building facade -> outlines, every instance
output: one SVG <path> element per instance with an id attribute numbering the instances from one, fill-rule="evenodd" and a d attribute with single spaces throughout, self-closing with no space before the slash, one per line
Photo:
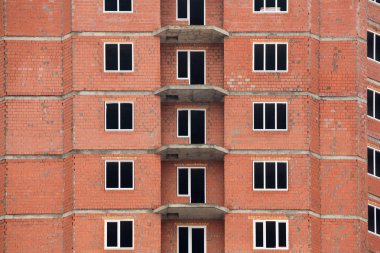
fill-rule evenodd
<path id="1" fill-rule="evenodd" d="M 199 253 L 292 252 L 380 252 L 380 0 L 114 0 L 4 1 L 0 9 L 1 125 L 0 252 L 126 252 Z"/>

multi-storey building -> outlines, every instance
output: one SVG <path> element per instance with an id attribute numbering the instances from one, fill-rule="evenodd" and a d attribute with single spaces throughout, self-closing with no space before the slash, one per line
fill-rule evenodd
<path id="1" fill-rule="evenodd" d="M 190 253 L 249 252 L 380 252 L 380 0 L 111 0 L 3 1 L 0 8 L 1 125 L 0 252 L 135 252 Z"/>

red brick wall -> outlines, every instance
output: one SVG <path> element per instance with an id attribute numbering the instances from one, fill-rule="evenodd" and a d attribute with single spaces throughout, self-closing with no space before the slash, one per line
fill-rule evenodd
<path id="1" fill-rule="evenodd" d="M 133 96 L 129 95 L 111 96 L 87 96 L 75 96 L 73 103 L 73 124 L 74 122 L 73 136 L 74 140 L 73 145 L 75 149 L 142 149 L 157 148 L 160 144 L 161 137 L 160 120 L 160 98 L 156 96 Z M 104 118 L 105 102 L 134 102 L 134 131 L 105 131 L 105 123 Z"/>
<path id="2" fill-rule="evenodd" d="M 208 253 L 216 253 L 225 252 L 224 243 L 224 222 L 221 220 L 163 220 L 161 228 L 162 228 L 162 246 L 161 253 L 170 253 L 177 252 L 177 226 L 206 226 L 206 245 Z"/>
<path id="3" fill-rule="evenodd" d="M 145 36 L 137 37 L 84 37 L 73 37 L 73 90 L 157 90 L 160 86 L 160 42 L 158 37 Z M 116 43 L 129 42 L 133 43 L 134 72 L 121 73 L 109 72 L 104 72 L 104 42 L 112 42 Z"/>
<path id="4" fill-rule="evenodd" d="M 206 50 L 206 77 L 205 81 L 207 85 L 211 85 L 223 88 L 223 67 L 224 63 L 223 58 L 223 44 L 161 44 L 161 86 L 172 85 L 189 85 L 189 80 L 177 80 L 177 50 Z"/>
<path id="5" fill-rule="evenodd" d="M 380 23 L 380 6 L 374 2 L 368 1 L 368 19 L 375 22 Z"/>
<path id="6" fill-rule="evenodd" d="M 176 204 L 181 203 L 186 204 L 190 203 L 190 197 L 177 197 L 177 167 L 206 167 L 206 204 L 214 204 L 224 206 L 224 186 L 223 182 L 224 178 L 224 170 L 222 162 L 190 162 L 182 161 L 180 162 L 162 162 L 162 175 L 161 196 L 163 205 L 168 204 Z"/>
<path id="7" fill-rule="evenodd" d="M 162 145 L 173 144 L 189 144 L 189 138 L 177 138 L 177 109 L 206 109 L 206 144 L 213 144 L 223 146 L 223 127 L 224 123 L 223 118 L 223 107 L 221 103 L 200 103 L 196 104 L 192 103 L 162 103 L 161 125 L 162 127 Z"/>
<path id="8" fill-rule="evenodd" d="M 159 207 L 161 203 L 161 172 L 160 159 L 158 155 L 74 155 L 74 183 L 75 209 L 101 209 L 105 208 L 112 209 L 144 209 L 142 208 L 153 209 Z M 105 160 L 130 160 L 134 161 L 134 190 L 105 190 Z"/>

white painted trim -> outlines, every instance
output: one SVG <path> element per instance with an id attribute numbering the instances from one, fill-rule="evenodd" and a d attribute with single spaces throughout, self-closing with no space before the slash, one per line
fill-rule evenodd
<path id="1" fill-rule="evenodd" d="M 105 8 L 105 1 L 107 0 L 103 0 L 103 13 L 108 14 L 106 13 L 124 14 L 129 14 L 133 13 L 133 0 L 129 0 L 131 1 L 131 11 L 119 11 L 119 5 L 120 0 L 117 0 L 117 8 L 118 10 L 116 11 L 106 11 Z"/>
<path id="2" fill-rule="evenodd" d="M 106 219 L 108 220 L 104 220 L 104 249 L 107 250 L 134 250 L 134 219 L 124 219 L 118 220 Z M 120 222 L 123 221 L 132 221 L 132 247 L 120 247 Z M 109 222 L 117 222 L 117 245 L 119 246 L 115 247 L 108 247 L 107 244 L 107 223 Z"/>
<path id="3" fill-rule="evenodd" d="M 281 161 L 279 160 L 273 161 L 264 160 L 266 161 L 256 160 L 254 160 L 256 161 L 252 161 L 252 187 L 253 191 L 258 191 L 256 192 L 265 191 L 270 191 L 285 192 L 289 190 L 289 174 L 288 161 Z M 264 188 L 262 189 L 255 189 L 254 180 L 255 179 L 254 177 L 255 163 L 264 163 Z M 275 163 L 275 189 L 266 189 L 266 179 L 265 177 L 266 163 Z M 278 189 L 277 180 L 278 163 L 286 163 L 287 181 L 286 189 Z"/>
<path id="4" fill-rule="evenodd" d="M 253 249 L 256 250 L 288 250 L 289 248 L 289 227 L 288 220 L 253 220 L 253 228 L 252 226 L 253 232 Z M 276 222 L 276 247 L 274 248 L 266 248 L 266 222 Z M 256 247 L 256 223 L 263 223 L 263 247 Z M 279 247 L 279 223 L 285 223 L 286 225 L 286 247 Z"/>
<path id="5" fill-rule="evenodd" d="M 188 252 L 191 253 L 192 251 L 192 234 L 191 230 L 194 228 L 200 228 L 204 229 L 204 253 L 207 253 L 207 226 L 188 226 L 180 225 L 178 226 L 177 227 L 177 252 L 179 253 L 179 228 L 187 228 L 188 230 Z"/>
<path id="6" fill-rule="evenodd" d="M 287 10 L 285 11 L 266 11 L 266 0 L 262 0 L 264 1 L 264 11 L 255 11 L 255 1 L 257 0 L 253 0 L 253 13 L 256 14 L 287 14 L 289 11 L 289 1 L 291 0 L 286 0 L 287 2 Z M 278 0 L 275 0 L 276 4 L 276 9 L 278 5 Z"/>
<path id="7" fill-rule="evenodd" d="M 253 131 L 258 132 L 266 131 L 269 132 L 283 132 L 288 131 L 288 102 L 253 102 L 252 109 L 252 127 Z M 275 104 L 275 129 L 266 129 L 265 120 L 265 112 L 266 104 Z M 255 129 L 254 126 L 254 108 L 255 104 L 264 104 L 263 109 L 263 129 Z M 284 129 L 277 129 L 277 104 L 285 104 L 286 106 L 286 128 Z"/>
<path id="8" fill-rule="evenodd" d="M 177 138 L 189 138 L 189 144 L 193 144 L 191 142 L 191 111 L 204 111 L 205 118 L 204 119 L 204 125 L 205 145 L 207 142 L 207 117 L 207 110 L 205 109 L 194 109 L 180 108 L 182 109 L 177 109 Z M 180 136 L 178 135 L 179 131 L 178 127 L 179 125 L 179 111 L 188 111 L 188 136 Z"/>
<path id="9" fill-rule="evenodd" d="M 132 160 L 105 160 L 104 165 L 105 169 L 104 176 L 104 189 L 107 191 L 131 191 L 135 189 L 134 187 L 135 183 L 134 177 L 135 177 L 134 165 L 134 161 Z M 118 171 L 119 175 L 118 180 L 118 188 L 107 188 L 106 186 L 107 170 L 106 170 L 108 161 L 109 162 L 117 162 L 118 164 Z M 124 162 L 128 162 L 132 163 L 132 188 L 122 188 L 120 187 L 121 183 L 121 176 L 120 178 L 121 172 L 121 163 Z"/>
<path id="10" fill-rule="evenodd" d="M 253 72 L 262 73 L 287 73 L 289 70 L 289 46 L 288 42 L 266 42 L 264 43 L 254 42 L 252 46 L 252 70 Z M 279 44 L 283 44 L 286 45 L 286 49 L 287 53 L 286 58 L 286 70 L 277 70 L 277 47 Z M 265 70 L 266 66 L 266 59 L 265 55 L 266 51 L 266 45 L 275 45 L 275 70 Z M 254 49 L 256 44 L 259 45 L 263 45 L 263 66 L 264 70 L 255 70 L 255 56 Z"/>
<path id="11" fill-rule="evenodd" d="M 104 105 L 104 128 L 106 132 L 130 132 L 134 131 L 134 126 L 135 122 L 134 117 L 134 102 L 128 101 L 122 102 L 110 101 L 106 101 Z M 131 104 L 132 106 L 132 128 L 130 129 L 120 129 L 121 120 L 120 113 L 120 104 Z M 106 123 L 107 117 L 107 104 L 114 104 L 112 103 L 117 103 L 118 105 L 118 129 L 107 129 Z"/>
<path id="12" fill-rule="evenodd" d="M 113 42 L 104 42 L 104 55 L 103 59 L 104 65 L 104 72 L 107 73 L 129 73 L 134 72 L 134 44 L 131 42 L 121 42 L 117 43 Z M 120 45 L 131 45 L 132 47 L 132 69 L 130 70 L 120 70 Z M 118 53 L 117 51 L 118 59 L 118 70 L 106 70 L 106 45 L 118 45 Z"/>

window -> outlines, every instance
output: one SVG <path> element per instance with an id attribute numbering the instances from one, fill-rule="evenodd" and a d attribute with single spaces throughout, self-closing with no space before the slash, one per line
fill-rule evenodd
<path id="1" fill-rule="evenodd" d="M 288 249 L 288 221 L 282 220 L 277 221 L 273 220 L 262 221 L 258 220 L 259 221 L 254 221 L 254 249 Z"/>
<path id="2" fill-rule="evenodd" d="M 177 252 L 180 253 L 206 253 L 206 227 L 202 226 L 178 226 L 177 235 Z"/>
<path id="3" fill-rule="evenodd" d="M 367 148 L 368 166 L 368 174 L 375 176 L 379 178 L 380 178 L 380 151 L 369 147 Z"/>
<path id="4" fill-rule="evenodd" d="M 123 12 L 132 13 L 132 0 L 104 0 L 104 12 Z"/>
<path id="5" fill-rule="evenodd" d="M 287 190 L 288 186 L 288 181 L 287 162 L 253 162 L 253 190 Z"/>
<path id="6" fill-rule="evenodd" d="M 277 130 L 281 131 L 282 130 L 287 130 L 287 103 L 267 102 L 269 103 L 253 103 L 253 129 L 256 130 L 274 131 Z"/>
<path id="7" fill-rule="evenodd" d="M 367 89 L 367 115 L 372 118 L 379 120 L 380 120 L 380 93 L 377 92 L 369 89 Z"/>
<path id="8" fill-rule="evenodd" d="M 105 164 L 105 186 L 107 190 L 121 189 L 130 190 L 134 189 L 134 166 L 133 161 L 106 161 Z"/>
<path id="9" fill-rule="evenodd" d="M 104 60 L 105 67 L 105 71 L 108 72 L 132 72 L 133 70 L 133 45 L 130 43 L 106 43 L 104 44 L 105 56 L 105 62 Z"/>
<path id="10" fill-rule="evenodd" d="M 134 125 L 133 122 L 133 104 L 131 103 L 117 102 L 107 102 L 105 105 L 106 108 L 105 111 L 106 130 L 116 131 L 119 130 L 124 131 L 133 130 Z"/>
<path id="11" fill-rule="evenodd" d="M 177 20 L 183 20 L 188 21 L 189 26 L 190 25 L 205 25 L 205 0 L 177 0 Z"/>
<path id="12" fill-rule="evenodd" d="M 205 168 L 197 168 L 177 167 L 177 195 L 179 196 L 190 197 L 190 203 L 205 203 L 206 199 L 205 198 L 206 193 L 205 191 L 206 185 L 205 187 L 206 181 Z"/>
<path id="13" fill-rule="evenodd" d="M 380 208 L 370 205 L 368 205 L 368 230 L 374 234 L 379 235 L 380 237 Z"/>
<path id="14" fill-rule="evenodd" d="M 254 12 L 287 12 L 288 7 L 287 6 L 287 0 L 254 0 Z"/>
<path id="15" fill-rule="evenodd" d="M 133 228 L 134 224 L 134 220 L 105 220 L 105 249 L 133 249 L 134 245 L 133 240 L 134 242 L 134 230 Z"/>
<path id="16" fill-rule="evenodd" d="M 378 62 L 380 62 L 380 34 L 377 34 L 373 32 L 367 31 L 367 57 Z"/>
<path id="17" fill-rule="evenodd" d="M 380 4 L 380 0 L 368 0 L 371 2 Z"/>
<path id="18" fill-rule="evenodd" d="M 196 85 L 205 84 L 205 51 L 177 51 L 177 79 L 189 80 L 189 84 Z"/>
<path id="19" fill-rule="evenodd" d="M 287 72 L 287 61 L 288 63 L 287 49 L 288 45 L 285 43 L 254 43 L 253 48 L 253 70 L 256 72 Z"/>
<path id="20" fill-rule="evenodd" d="M 177 137 L 182 138 L 189 138 L 190 144 L 205 144 L 206 138 L 206 110 L 202 109 L 178 109 L 177 112 Z"/>

